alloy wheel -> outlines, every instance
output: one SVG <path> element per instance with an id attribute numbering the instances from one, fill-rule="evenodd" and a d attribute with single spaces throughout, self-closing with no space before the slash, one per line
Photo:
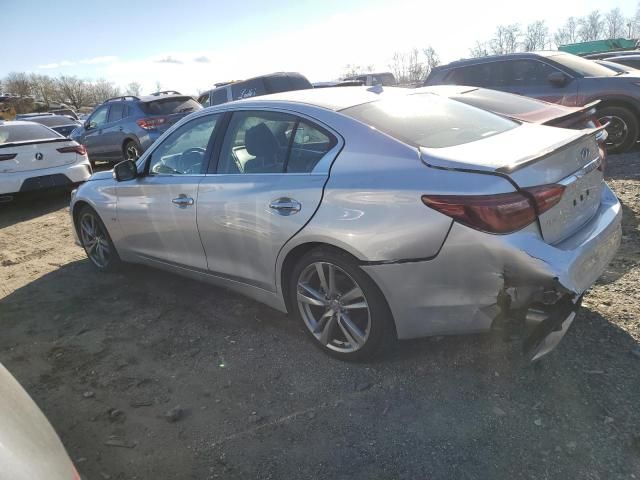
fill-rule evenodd
<path id="1" fill-rule="evenodd" d="M 624 144 L 629 133 L 629 129 L 627 123 L 621 118 L 617 116 L 608 116 L 598 119 L 603 124 L 608 122 L 609 124 L 606 129 L 608 136 L 606 143 L 611 148 L 617 148 Z"/>
<path id="2" fill-rule="evenodd" d="M 94 264 L 100 268 L 106 268 L 111 258 L 111 250 L 107 236 L 95 215 L 91 213 L 84 213 L 80 220 L 80 231 L 82 243 L 86 251 L 89 258 Z"/>
<path id="3" fill-rule="evenodd" d="M 371 318 L 369 306 L 361 288 L 355 280 L 339 266 L 326 262 L 314 262 L 307 266 L 300 274 L 297 285 L 297 300 L 299 309 L 306 326 L 321 344 L 334 351 L 344 353 L 350 353 L 360 350 L 368 340 L 371 328 Z"/>

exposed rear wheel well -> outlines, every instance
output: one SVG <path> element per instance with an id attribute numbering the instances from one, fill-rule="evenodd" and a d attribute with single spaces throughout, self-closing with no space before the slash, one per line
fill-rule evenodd
<path id="1" fill-rule="evenodd" d="M 72 215 L 74 227 L 79 236 L 78 225 L 78 217 L 80 212 L 84 206 L 89 206 L 91 205 L 87 202 L 80 200 L 74 204 L 73 211 L 73 215 Z"/>
<path id="2" fill-rule="evenodd" d="M 618 107 L 627 109 L 631 111 L 636 115 L 640 117 L 640 107 L 639 107 L 631 102 L 626 101 L 617 99 L 613 99 L 609 100 L 604 100 L 599 103 L 596 108 L 599 110 L 609 107 Z"/>

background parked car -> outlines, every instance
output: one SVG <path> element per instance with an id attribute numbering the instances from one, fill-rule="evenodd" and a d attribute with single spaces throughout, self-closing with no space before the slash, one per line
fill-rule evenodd
<path id="1" fill-rule="evenodd" d="M 350 76 L 343 79 L 346 81 L 359 81 L 363 82 L 363 85 L 370 86 L 378 85 L 387 86 L 393 86 L 397 85 L 397 81 L 393 73 L 389 72 L 380 72 L 378 73 L 370 73 L 353 76 Z"/>
<path id="2" fill-rule="evenodd" d="M 617 56 L 621 56 L 632 55 L 640 54 L 640 50 L 613 50 L 611 51 L 601 52 L 583 55 L 584 58 L 591 59 L 605 59 L 609 57 Z"/>
<path id="3" fill-rule="evenodd" d="M 361 80 L 340 80 L 338 81 L 333 81 L 319 82 L 313 83 L 313 88 L 323 88 L 335 87 L 358 86 L 363 86 L 365 83 Z"/>
<path id="4" fill-rule="evenodd" d="M 72 132 L 71 137 L 86 148 L 92 163 L 99 161 L 118 162 L 124 158 L 135 160 L 168 128 L 184 116 L 202 108 L 192 97 L 173 91 L 164 91 L 145 96 L 123 96 L 109 99 L 95 109 L 82 126 Z"/>
<path id="5" fill-rule="evenodd" d="M 60 480 L 81 480 L 58 436 L 39 408 L 11 374 L 0 363 L 0 447 L 0 480 L 30 480 L 39 479 Z"/>
<path id="6" fill-rule="evenodd" d="M 44 116 L 24 116 L 23 119 L 29 121 L 45 125 L 65 137 L 69 137 L 72 131 L 82 126 L 81 122 L 74 120 L 67 116 L 63 115 L 46 115 Z"/>
<path id="7" fill-rule="evenodd" d="M 220 84 L 215 88 L 204 93 L 198 97 L 198 102 L 204 107 L 221 104 L 235 100 L 275 93 L 314 88 L 306 77 L 296 72 L 278 72 L 272 74 L 264 75 L 240 81 L 236 81 L 225 84 Z"/>
<path id="8" fill-rule="evenodd" d="M 568 106 L 580 106 L 599 100 L 598 117 L 602 124 L 608 123 L 608 149 L 613 152 L 625 151 L 635 145 L 639 135 L 640 101 L 639 75 L 617 73 L 590 60 L 562 52 L 530 52 L 457 61 L 434 68 L 427 77 L 425 85 L 447 84 L 479 86 L 528 96 Z"/>
<path id="9" fill-rule="evenodd" d="M 633 69 L 640 69 L 640 53 L 635 55 L 630 55 L 618 56 L 606 57 L 605 60 L 629 67 Z"/>
<path id="10" fill-rule="evenodd" d="M 0 201 L 11 201 L 17 192 L 27 192 L 57 187 L 69 187 L 85 181 L 91 176 L 92 170 L 84 147 L 76 142 L 62 136 L 44 125 L 27 121 L 14 121 L 4 122 L 0 121 Z"/>
<path id="11" fill-rule="evenodd" d="M 632 68 L 625 65 L 607 60 L 594 60 L 594 62 L 607 68 L 608 68 L 617 73 L 634 73 L 635 68 Z"/>

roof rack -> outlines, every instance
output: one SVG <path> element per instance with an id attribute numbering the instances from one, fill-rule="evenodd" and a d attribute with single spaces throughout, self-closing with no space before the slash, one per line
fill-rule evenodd
<path id="1" fill-rule="evenodd" d="M 164 91 L 160 91 L 150 94 L 151 96 L 170 95 L 181 95 L 181 93 L 177 91 L 173 90 L 166 90 Z"/>
<path id="2" fill-rule="evenodd" d="M 128 96 L 121 96 L 110 98 L 104 101 L 103 103 L 118 101 L 135 100 L 139 100 L 139 97 L 131 95 L 126 95 Z"/>

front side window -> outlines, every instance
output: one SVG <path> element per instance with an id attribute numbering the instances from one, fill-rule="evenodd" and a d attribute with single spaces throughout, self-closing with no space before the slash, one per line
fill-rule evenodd
<path id="1" fill-rule="evenodd" d="M 149 167 L 149 173 L 153 175 L 163 174 L 168 175 L 201 174 L 206 165 L 206 152 L 217 122 L 219 115 L 208 115 L 191 121 L 183 125 L 171 134 L 152 152 Z"/>
<path id="2" fill-rule="evenodd" d="M 117 121 L 122 119 L 123 115 L 124 108 L 124 104 L 120 103 L 114 103 L 111 107 L 109 111 L 108 119 L 108 123 Z"/>
<path id="3" fill-rule="evenodd" d="M 91 117 L 89 121 L 91 128 L 96 128 L 101 126 L 106 123 L 109 106 L 105 105 L 98 108 Z"/>
<path id="4" fill-rule="evenodd" d="M 541 86 L 548 86 L 549 82 L 548 78 L 551 73 L 560 71 L 545 63 L 534 60 L 515 60 L 509 62 L 504 76 L 505 86 L 514 87 Z"/>
<path id="5" fill-rule="evenodd" d="M 296 125 L 296 117 L 292 115 L 274 112 L 239 111 L 234 113 L 229 124 L 220 155 L 217 173 L 231 174 L 252 173 L 284 173 L 291 135 Z"/>

